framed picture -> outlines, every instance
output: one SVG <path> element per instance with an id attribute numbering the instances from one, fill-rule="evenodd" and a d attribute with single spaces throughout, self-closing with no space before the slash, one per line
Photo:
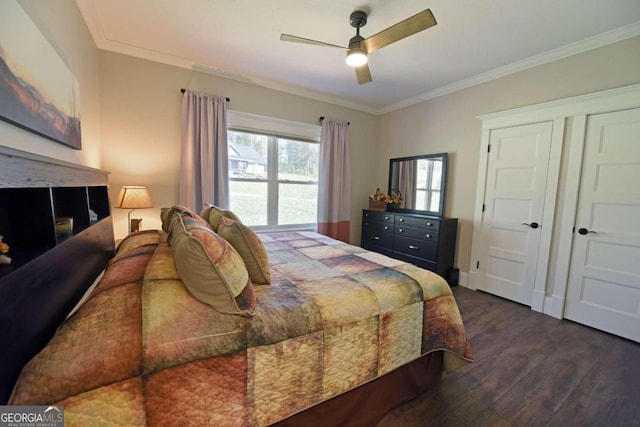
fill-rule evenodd
<path id="1" fill-rule="evenodd" d="M 78 81 L 56 51 L 21 7 L 15 0 L 1 0 L 0 5 L 0 119 L 75 149 L 81 149 L 81 133 L 79 87 Z"/>

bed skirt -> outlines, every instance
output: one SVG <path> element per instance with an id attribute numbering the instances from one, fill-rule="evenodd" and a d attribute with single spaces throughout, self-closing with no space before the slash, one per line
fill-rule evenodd
<path id="1" fill-rule="evenodd" d="M 317 426 L 327 427 L 332 426 L 368 427 L 375 426 L 394 407 L 414 399 L 439 383 L 443 370 L 443 351 L 436 351 L 426 355 L 385 375 L 292 416 L 272 425 L 278 427 Z"/>

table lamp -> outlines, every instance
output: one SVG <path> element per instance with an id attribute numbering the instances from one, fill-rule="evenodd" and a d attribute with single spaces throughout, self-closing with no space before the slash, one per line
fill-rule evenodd
<path id="1" fill-rule="evenodd" d="M 117 199 L 115 207 L 125 209 L 131 209 L 128 214 L 128 225 L 129 234 L 140 230 L 141 219 L 131 219 L 131 214 L 135 209 L 150 208 L 154 206 L 146 186 L 123 186 L 121 189 Z"/>

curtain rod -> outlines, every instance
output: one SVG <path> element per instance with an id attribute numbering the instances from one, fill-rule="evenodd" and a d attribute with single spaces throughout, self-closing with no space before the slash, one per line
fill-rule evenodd
<path id="1" fill-rule="evenodd" d="M 319 119 L 320 123 L 321 122 L 326 118 L 324 116 L 320 116 Z M 350 125 L 350 122 L 347 122 L 348 125 Z"/>
<path id="2" fill-rule="evenodd" d="M 182 88 L 180 89 L 181 93 L 185 93 L 186 89 Z M 230 98 L 226 97 L 226 101 L 229 102 L 230 102 Z"/>

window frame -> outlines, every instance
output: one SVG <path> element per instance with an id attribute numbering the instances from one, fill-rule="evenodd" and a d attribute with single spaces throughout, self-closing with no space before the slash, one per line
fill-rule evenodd
<path id="1" fill-rule="evenodd" d="M 236 178 L 228 177 L 229 183 L 233 181 L 240 182 L 267 183 L 267 225 L 252 225 L 251 228 L 260 232 L 293 231 L 317 231 L 317 220 L 312 223 L 290 224 L 278 224 L 279 218 L 279 193 L 281 184 L 297 184 L 318 186 L 318 180 L 312 181 L 286 180 L 278 178 L 278 141 L 282 139 L 314 144 L 320 144 L 320 126 L 309 125 L 304 123 L 292 122 L 264 116 L 229 111 L 227 127 L 228 132 L 251 133 L 267 137 L 267 178 Z"/>

